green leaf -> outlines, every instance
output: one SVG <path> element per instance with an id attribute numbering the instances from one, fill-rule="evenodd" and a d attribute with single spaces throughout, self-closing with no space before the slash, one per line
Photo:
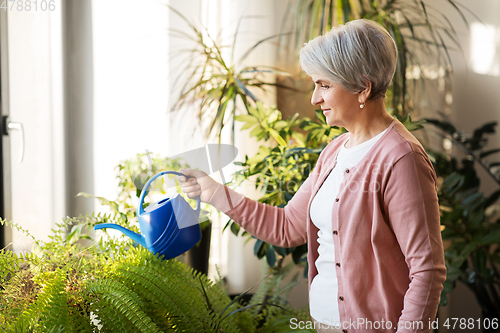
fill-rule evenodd
<path id="1" fill-rule="evenodd" d="M 238 236 L 240 230 L 240 226 L 236 223 L 232 223 L 230 227 L 231 232 L 236 236 Z"/>
<path id="2" fill-rule="evenodd" d="M 449 281 L 454 281 L 458 279 L 461 276 L 462 272 L 460 269 L 452 266 L 447 268 L 447 272 L 446 279 Z"/>
<path id="3" fill-rule="evenodd" d="M 292 258 L 295 264 L 298 264 L 302 262 L 303 255 L 306 253 L 307 253 L 307 247 L 305 244 L 295 248 L 292 253 Z"/>
<path id="4" fill-rule="evenodd" d="M 490 134 L 496 133 L 495 132 L 495 128 L 497 124 L 496 120 L 491 122 L 488 122 L 484 124 L 479 128 L 474 131 L 473 136 L 476 138 L 481 138 L 485 133 Z"/>
<path id="5" fill-rule="evenodd" d="M 247 88 L 238 78 L 234 77 L 234 79 L 237 85 L 242 91 L 244 94 L 248 96 L 255 101 L 259 101 L 258 100 Z"/>
<path id="6" fill-rule="evenodd" d="M 452 194 L 459 189 L 460 189 L 464 182 L 464 178 L 463 176 L 456 173 L 453 173 L 444 179 L 442 186 L 442 190 L 451 194 Z"/>
<path id="7" fill-rule="evenodd" d="M 252 128 L 252 127 L 256 125 L 252 123 L 248 123 L 244 124 L 241 128 L 241 130 L 244 130 Z"/>
<path id="8" fill-rule="evenodd" d="M 460 234 L 455 231 L 451 228 L 445 228 L 441 233 L 443 240 L 455 239 L 459 238 L 460 239 L 462 238 Z"/>
<path id="9" fill-rule="evenodd" d="M 278 110 L 274 110 L 270 115 L 268 119 L 268 121 L 270 124 L 280 119 L 281 114 Z"/>
<path id="10" fill-rule="evenodd" d="M 425 119 L 427 123 L 433 124 L 435 126 L 441 129 L 451 135 L 458 131 L 456 129 L 451 123 L 444 121 L 439 121 L 441 120 L 426 118 L 428 119 Z"/>
<path id="11" fill-rule="evenodd" d="M 118 212 L 119 208 L 118 204 L 116 203 L 117 202 L 111 201 L 103 197 L 100 197 L 94 196 L 88 193 L 83 192 L 79 192 L 76 196 L 78 197 L 93 198 L 97 199 L 100 204 L 102 205 L 109 206 L 114 212 Z"/>
<path id="12" fill-rule="evenodd" d="M 472 211 L 477 208 L 480 204 L 484 202 L 483 194 L 481 193 L 474 193 L 468 197 L 461 203 L 460 207 L 464 209 L 464 214 L 467 216 Z"/>
<path id="13" fill-rule="evenodd" d="M 412 121 L 410 115 L 407 115 L 403 122 L 402 122 L 408 131 L 414 131 L 423 128 L 422 124 L 426 122 L 426 120 L 424 119 L 416 121 Z"/>
<path id="14" fill-rule="evenodd" d="M 251 131 L 249 135 L 252 137 L 256 137 L 263 134 L 263 131 L 261 127 L 259 126 L 257 127 L 256 127 Z"/>
<path id="15" fill-rule="evenodd" d="M 492 232 L 491 232 L 483 237 L 480 242 L 483 245 L 489 245 L 493 244 L 500 243 L 500 230 L 496 230 Z"/>
<path id="16" fill-rule="evenodd" d="M 245 115 L 237 115 L 233 117 L 235 120 L 253 124 L 258 123 L 258 119 L 255 116 L 251 115 L 247 115 L 243 114 Z"/>
<path id="17" fill-rule="evenodd" d="M 283 146 L 287 146 L 287 144 L 283 138 L 281 137 L 277 131 L 273 129 L 269 129 L 269 132 L 273 138 L 277 141 L 279 145 Z"/>
<path id="18" fill-rule="evenodd" d="M 479 243 L 480 242 L 475 241 L 471 243 L 470 243 L 464 248 L 460 254 L 460 256 L 466 260 L 474 250 L 478 247 Z M 458 265 L 461 266 L 461 265 L 462 264 Z"/>
<path id="19" fill-rule="evenodd" d="M 223 233 L 233 222 L 234 224 L 233 220 L 229 219 L 231 220 L 228 220 L 223 228 Z"/>
<path id="20" fill-rule="evenodd" d="M 260 259 L 265 255 L 266 245 L 267 245 L 264 241 L 257 239 L 257 240 L 254 246 L 254 255 L 255 255 Z"/>
<path id="21" fill-rule="evenodd" d="M 476 271 L 482 272 L 484 269 L 487 261 L 486 254 L 484 248 L 483 249 L 476 252 L 472 255 L 472 260 Z"/>
<path id="22" fill-rule="evenodd" d="M 484 209 L 478 209 L 480 210 L 475 210 L 469 213 L 468 212 L 469 220 L 469 226 L 473 228 L 479 227 L 482 222 L 483 222 L 485 218 Z"/>
<path id="23" fill-rule="evenodd" d="M 498 152 L 500 152 L 500 148 L 496 148 L 498 149 L 493 149 L 485 151 L 484 151 L 480 154 L 480 158 L 482 159 L 492 154 L 494 154 Z"/>
<path id="24" fill-rule="evenodd" d="M 269 245 L 267 247 L 266 256 L 267 262 L 270 267 L 274 267 L 274 266 L 276 262 L 276 257 L 275 252 L 273 246 Z"/>
<path id="25" fill-rule="evenodd" d="M 285 248 L 277 246 L 273 246 L 275 251 L 281 256 L 284 257 L 287 255 L 287 250 Z"/>

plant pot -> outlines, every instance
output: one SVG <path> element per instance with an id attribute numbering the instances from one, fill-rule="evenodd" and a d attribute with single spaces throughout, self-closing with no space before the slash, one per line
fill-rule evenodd
<path id="1" fill-rule="evenodd" d="M 212 225 L 210 222 L 207 226 L 202 229 L 201 234 L 202 234 L 201 239 L 196 245 L 187 252 L 187 264 L 197 271 L 202 273 L 206 275 L 208 274 L 211 237 Z"/>

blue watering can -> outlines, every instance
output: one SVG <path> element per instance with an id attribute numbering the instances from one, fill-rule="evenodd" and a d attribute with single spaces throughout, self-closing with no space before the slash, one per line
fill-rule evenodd
<path id="1" fill-rule="evenodd" d="M 198 195 L 196 210 L 193 210 L 186 200 L 178 194 L 173 197 L 168 197 L 143 209 L 143 204 L 145 196 L 150 185 L 156 178 L 165 174 L 173 174 L 190 178 L 181 173 L 173 171 L 163 171 L 150 178 L 142 190 L 137 210 L 137 215 L 140 227 L 141 235 L 119 225 L 111 223 L 105 223 L 94 226 L 94 230 L 105 228 L 112 228 L 120 231 L 155 254 L 164 255 L 163 259 L 172 259 L 187 251 L 200 241 L 201 237 L 201 230 L 199 225 L 200 203 L 200 198 Z"/>

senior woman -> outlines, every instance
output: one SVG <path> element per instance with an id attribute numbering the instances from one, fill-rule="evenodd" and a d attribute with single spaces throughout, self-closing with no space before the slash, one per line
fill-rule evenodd
<path id="1" fill-rule="evenodd" d="M 328 125 L 346 128 L 348 132 L 331 141 L 320 155 L 314 170 L 283 209 L 256 202 L 215 181 L 202 171 L 189 169 L 181 171 L 192 178 L 179 177 L 182 189 L 190 199 L 200 195 L 203 202 L 210 204 L 226 214 L 256 237 L 277 246 L 292 247 L 308 243 L 310 313 L 318 332 L 429 332 L 435 317 L 446 273 L 440 229 L 435 173 L 423 147 L 404 126 L 387 112 L 384 103 L 386 91 L 394 75 L 397 59 L 397 48 L 389 33 L 380 25 L 368 20 L 354 20 L 312 40 L 303 47 L 300 53 L 301 68 L 314 80 L 315 88 L 311 102 L 322 109 Z"/>

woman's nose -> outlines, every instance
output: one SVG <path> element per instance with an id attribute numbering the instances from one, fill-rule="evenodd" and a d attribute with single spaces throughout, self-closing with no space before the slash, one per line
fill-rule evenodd
<path id="1" fill-rule="evenodd" d="M 311 100 L 311 104 L 314 105 L 318 105 L 318 104 L 322 103 L 323 100 L 321 96 L 318 92 L 317 89 L 315 89 L 312 95 Z"/>

